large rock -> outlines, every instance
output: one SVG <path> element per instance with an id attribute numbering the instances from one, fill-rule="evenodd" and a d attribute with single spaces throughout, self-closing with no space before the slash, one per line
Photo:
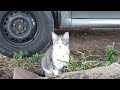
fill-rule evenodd
<path id="1" fill-rule="evenodd" d="M 74 72 L 71 72 L 65 73 L 59 76 L 58 79 L 120 79 L 120 64 L 116 63 L 113 64 L 109 66 L 98 67 L 87 70 L 78 71 Z"/>
<path id="2" fill-rule="evenodd" d="M 13 79 L 120 79 L 120 64 L 116 63 L 113 64 L 109 66 L 98 67 L 87 70 L 78 71 L 74 72 L 67 72 L 60 75 L 56 77 L 50 78 L 44 77 L 40 77 L 40 76 L 36 74 L 25 70 L 20 68 L 15 68 L 14 71 Z"/>
<path id="3" fill-rule="evenodd" d="M 25 70 L 21 68 L 15 68 L 13 74 L 13 79 L 47 79 L 45 77 L 41 77 L 38 75 L 29 71 Z"/>

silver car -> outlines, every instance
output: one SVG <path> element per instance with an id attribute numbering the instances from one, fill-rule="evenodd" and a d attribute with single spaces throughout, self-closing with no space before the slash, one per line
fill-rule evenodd
<path id="1" fill-rule="evenodd" d="M 120 27 L 120 11 L 0 11 L 0 53 L 9 57 L 12 57 L 15 51 L 16 52 L 23 51 L 25 56 L 25 54 L 29 53 L 29 55 L 31 55 L 35 53 L 37 53 L 43 50 L 49 43 L 51 39 L 51 32 L 52 32 L 57 29 L 61 30 L 63 29 L 68 30 L 94 29 L 98 29 L 96 28 L 103 29 L 119 29 Z"/>

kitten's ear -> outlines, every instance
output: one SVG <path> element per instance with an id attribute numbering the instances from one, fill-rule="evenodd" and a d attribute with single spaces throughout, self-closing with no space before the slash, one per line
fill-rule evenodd
<path id="1" fill-rule="evenodd" d="M 53 31 L 52 34 L 52 39 L 56 40 L 58 38 L 57 33 L 56 35 Z"/>
<path id="2" fill-rule="evenodd" d="M 63 36 L 65 39 L 69 39 L 69 32 L 65 32 Z"/>

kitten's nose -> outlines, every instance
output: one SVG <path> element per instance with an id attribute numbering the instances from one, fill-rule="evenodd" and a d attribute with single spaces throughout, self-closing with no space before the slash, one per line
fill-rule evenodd
<path id="1" fill-rule="evenodd" d="M 63 42 L 60 38 L 58 42 L 60 44 Z"/>

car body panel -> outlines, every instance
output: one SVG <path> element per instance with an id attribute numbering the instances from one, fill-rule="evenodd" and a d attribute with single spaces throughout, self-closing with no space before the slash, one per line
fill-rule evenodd
<path id="1" fill-rule="evenodd" d="M 60 25 L 59 27 L 63 29 L 81 29 L 92 28 L 90 29 L 95 28 L 103 29 L 108 28 L 106 29 L 111 28 L 115 28 L 113 29 L 118 28 L 116 29 L 120 28 L 120 11 L 61 11 L 60 14 L 61 19 L 59 20 L 61 20 Z"/>
<path id="2" fill-rule="evenodd" d="M 120 18 L 120 11 L 73 11 L 71 12 L 72 14 L 72 18 L 76 18 L 77 20 L 77 18 L 80 19 L 91 19 L 89 18 L 94 19 L 116 19 Z"/>

